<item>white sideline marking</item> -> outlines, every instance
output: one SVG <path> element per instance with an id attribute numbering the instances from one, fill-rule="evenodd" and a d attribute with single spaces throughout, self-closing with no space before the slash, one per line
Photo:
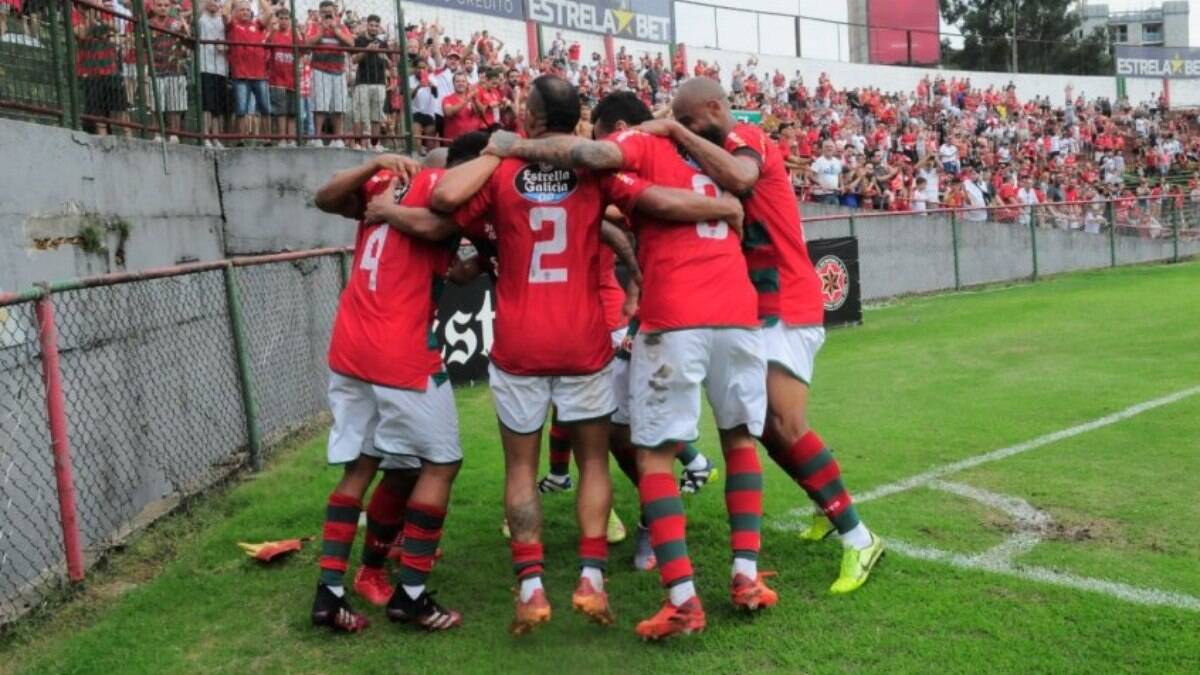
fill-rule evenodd
<path id="1" fill-rule="evenodd" d="M 1025 442 L 947 464 L 899 481 L 881 486 L 853 496 L 854 503 L 864 503 L 924 486 L 948 475 L 1027 452 L 1050 444 L 1117 423 L 1151 410 L 1177 402 L 1200 393 L 1200 384 L 1156 399 L 1134 405 L 1112 414 L 1059 431 L 1050 433 Z M 810 507 L 801 507 L 785 513 L 786 520 L 794 521 L 796 517 L 814 514 L 816 510 Z M 781 524 L 781 529 L 794 529 L 794 523 Z"/>
<path id="2" fill-rule="evenodd" d="M 969 555 L 914 545 L 899 540 L 886 538 L 888 549 L 913 558 L 939 562 L 963 569 L 980 570 L 1105 595 L 1140 605 L 1176 608 L 1200 612 L 1200 597 L 1153 588 L 1144 588 L 1107 580 L 1074 575 L 1041 567 L 1024 565 L 1014 562 L 1014 558 L 1033 550 L 1053 523 L 1052 518 L 1023 499 L 996 493 L 959 483 L 940 480 L 945 476 L 1029 451 L 1122 421 L 1148 411 L 1200 394 L 1200 385 L 1134 405 L 1112 414 L 1015 445 L 950 463 L 900 481 L 881 486 L 854 497 L 856 503 L 871 501 L 921 487 L 926 487 L 970 499 L 1010 515 L 1018 529 L 1008 540 L 979 554 Z M 771 525 L 773 530 L 792 531 L 803 529 L 806 525 L 798 519 L 818 512 L 814 507 L 800 507 L 789 511 Z"/>
<path id="3" fill-rule="evenodd" d="M 1085 591 L 1103 594 L 1137 604 L 1200 611 L 1200 598 L 1151 588 L 1142 588 L 1116 582 L 1073 575 L 1039 567 L 1018 565 L 1005 561 L 993 561 L 980 557 L 953 553 L 936 549 L 917 546 L 893 539 L 887 539 L 886 544 L 889 550 L 914 558 L 939 562 L 963 569 L 975 569 Z"/>

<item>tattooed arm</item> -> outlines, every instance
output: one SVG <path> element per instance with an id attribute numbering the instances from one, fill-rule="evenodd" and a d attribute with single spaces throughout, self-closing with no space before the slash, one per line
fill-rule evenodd
<path id="1" fill-rule="evenodd" d="M 584 168 L 594 170 L 609 170 L 622 168 L 624 161 L 623 153 L 617 144 L 607 141 L 593 141 L 571 135 L 557 135 L 536 139 L 524 139 L 511 132 L 500 131 L 493 134 L 484 153 L 502 158 L 517 157 L 528 161 L 548 163 L 563 168 Z"/>

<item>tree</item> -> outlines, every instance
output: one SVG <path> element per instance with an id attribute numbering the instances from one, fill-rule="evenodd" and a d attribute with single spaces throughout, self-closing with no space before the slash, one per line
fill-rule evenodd
<path id="1" fill-rule="evenodd" d="M 1111 74 L 1113 65 L 1105 31 L 1099 28 L 1087 36 L 1080 37 L 1080 18 L 1074 10 L 1075 0 L 940 0 L 942 15 L 949 24 L 958 26 L 963 36 L 962 49 L 951 48 L 949 41 L 943 40 L 943 65 L 967 70 L 1012 71 L 1012 38 L 1015 26 L 1017 38 L 1017 72 L 1048 73 Z"/>

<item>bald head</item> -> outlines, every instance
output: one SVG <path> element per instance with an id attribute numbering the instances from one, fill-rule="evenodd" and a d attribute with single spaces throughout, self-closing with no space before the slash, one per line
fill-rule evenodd
<path id="1" fill-rule="evenodd" d="M 713 79 L 705 77 L 698 77 L 687 80 L 680 85 L 673 100 L 673 111 L 676 117 L 680 116 L 681 110 L 685 111 L 696 105 L 716 101 L 727 101 L 727 95 L 720 83 Z"/>
<path id="2" fill-rule="evenodd" d="M 671 105 L 675 119 L 695 133 L 718 145 L 723 145 L 726 137 L 733 127 L 735 123 L 730 111 L 727 95 L 720 83 L 710 78 L 700 77 L 685 81 L 679 88 Z"/>
<path id="3" fill-rule="evenodd" d="M 426 168 L 432 168 L 437 169 L 442 168 L 446 168 L 448 155 L 448 148 L 440 147 L 429 152 L 424 159 L 423 163 Z"/>

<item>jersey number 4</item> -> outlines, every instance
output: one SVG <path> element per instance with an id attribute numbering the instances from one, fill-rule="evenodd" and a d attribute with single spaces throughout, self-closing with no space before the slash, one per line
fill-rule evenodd
<path id="1" fill-rule="evenodd" d="M 529 274 L 529 283 L 557 283 L 566 282 L 568 278 L 568 268 L 543 267 L 543 256 L 563 253 L 567 247 L 567 211 L 560 207 L 537 207 L 530 210 L 530 226 L 533 232 L 539 232 L 545 227 L 551 227 L 551 238 L 534 242 Z"/>
<path id="2" fill-rule="evenodd" d="M 369 272 L 368 283 L 368 291 L 375 292 L 377 288 L 379 263 L 387 238 L 389 226 L 384 224 L 373 230 L 366 240 L 359 265 L 359 269 Z"/>

